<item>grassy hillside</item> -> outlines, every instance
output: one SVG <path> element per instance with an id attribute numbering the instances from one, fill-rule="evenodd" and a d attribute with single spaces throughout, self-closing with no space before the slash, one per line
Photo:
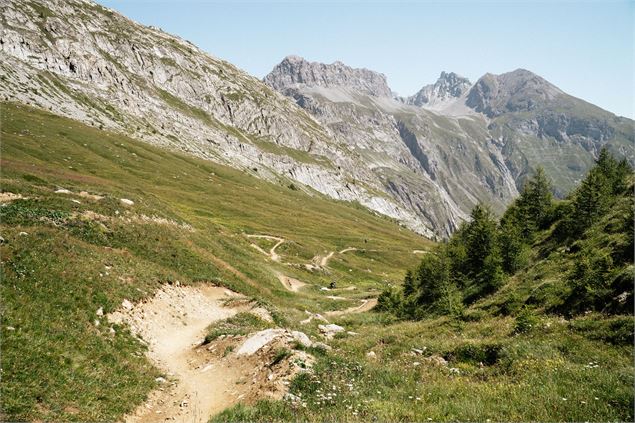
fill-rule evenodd
<path id="1" fill-rule="evenodd" d="M 356 305 L 354 299 L 366 297 L 403 278 L 403 269 L 416 264 L 415 249 L 428 249 L 430 242 L 363 208 L 301 193 L 282 180 L 280 185 L 266 183 L 243 172 L 151 146 L 25 106 L 2 103 L 1 151 L 2 193 L 5 200 L 13 193 L 21 197 L 0 205 L 2 274 L 2 383 L 2 420 L 87 421 L 110 421 L 135 408 L 155 386 L 156 371 L 143 356 L 144 346 L 124 328 L 95 324 L 96 311 L 102 307 L 105 314 L 118 308 L 124 298 L 134 301 L 150 295 L 163 283 L 188 284 L 206 282 L 226 286 L 257 299 L 272 311 L 279 324 L 295 327 L 306 311 L 317 312 Z M 273 262 L 254 248 L 246 234 L 270 234 L 286 239 L 277 251 L 282 263 Z M 329 301 L 318 288 L 334 280 L 341 286 L 357 286 L 349 301 Z M 332 256 L 328 271 L 308 271 L 301 264 L 349 246 L 360 249 Z M 286 291 L 276 277 L 277 270 L 310 284 L 300 295 Z M 129 207 L 120 203 L 122 197 L 135 203 Z M 72 193 L 55 193 L 62 188 Z"/>
<path id="2" fill-rule="evenodd" d="M 155 386 L 159 371 L 144 358 L 144 345 L 121 326 L 95 325 L 96 310 L 113 311 L 126 299 L 133 301 L 152 295 L 162 284 L 214 283 L 234 289 L 258 300 L 273 313 L 277 325 L 301 330 L 318 340 L 317 322 L 298 324 L 310 312 L 349 308 L 391 286 L 400 288 L 405 273 L 439 247 L 360 207 L 300 193 L 283 180 L 277 185 L 266 183 L 246 173 L 157 148 L 30 108 L 3 102 L 1 155 L 3 203 L 0 207 L 2 275 L 2 381 L 2 420 L 113 421 L 135 408 Z M 517 269 L 505 276 L 502 285 L 449 314 L 432 308 L 416 319 L 399 317 L 391 312 L 360 313 L 328 318 L 352 332 L 336 335 L 330 351 L 311 349 L 316 358 L 314 371 L 297 376 L 290 388 L 296 399 L 235 406 L 212 419 L 216 421 L 468 421 L 633 421 L 633 317 L 622 306 L 605 310 L 590 303 L 566 303 L 577 286 L 571 281 L 591 268 L 578 265 L 585 250 L 590 258 L 627 250 L 632 231 L 624 222 L 632 221 L 632 195 L 620 196 L 584 233 L 568 238 L 559 225 L 572 200 L 555 204 L 549 226 L 536 229 Z M 260 328 L 260 323 L 241 315 L 209 330 L 211 339 L 222 333 L 243 333 Z M 619 253 L 606 270 L 613 280 L 632 273 L 632 259 Z M 355 285 L 345 301 L 331 301 L 319 288 L 335 280 L 340 287 Z M 297 294 L 286 290 L 276 278 L 276 271 L 309 284 Z M 285 239 L 277 249 L 281 262 L 272 261 L 250 244 L 268 252 L 278 240 L 246 237 L 261 233 Z M 333 255 L 326 270 L 308 270 L 302 265 L 349 247 L 360 249 Z M 120 203 L 122 197 L 134 201 L 130 207 Z M 423 257 L 412 250 L 429 251 Z M 56 193 L 62 187 L 72 193 Z"/>
<path id="3" fill-rule="evenodd" d="M 335 353 L 320 358 L 316 376 L 297 379 L 291 391 L 303 399 L 303 406 L 297 409 L 281 403 L 264 402 L 254 407 L 236 407 L 217 417 L 214 421 L 284 421 L 295 419 L 314 421 L 528 421 L 632 421 L 634 417 L 633 312 L 633 175 L 626 165 L 618 163 L 604 152 L 598 163 L 578 189 L 565 201 L 552 201 L 544 174 L 539 172 L 500 222 L 483 207 L 477 207 L 471 216 L 473 220 L 458 231 L 449 242 L 430 251 L 399 287 L 388 288 L 380 297 L 379 306 L 384 312 L 346 317 L 339 322 L 364 336 L 342 337 L 335 345 Z"/>

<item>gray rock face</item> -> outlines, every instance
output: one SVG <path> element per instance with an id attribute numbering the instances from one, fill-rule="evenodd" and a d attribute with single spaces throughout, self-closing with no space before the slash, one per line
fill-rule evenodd
<path id="1" fill-rule="evenodd" d="M 368 95 L 389 97 L 393 94 L 387 84 L 385 75 L 365 69 L 354 69 L 338 61 L 331 64 L 325 64 L 314 62 L 309 62 L 298 56 L 287 56 L 265 77 L 265 82 L 273 88 L 280 91 L 300 85 L 329 88 L 338 87 L 351 89 Z"/>
<path id="2" fill-rule="evenodd" d="M 262 178 L 287 185 L 291 181 L 312 195 L 317 192 L 335 199 L 358 202 L 379 213 L 395 218 L 414 231 L 433 236 L 432 225 L 385 191 L 383 182 L 365 167 L 360 165 L 348 149 L 334 141 L 329 131 L 302 109 L 266 85 L 226 62 L 208 55 L 190 43 L 153 27 L 145 27 L 93 2 L 80 0 L 23 1 L 7 0 L 0 11 L 0 72 L 4 77 L 0 87 L 0 98 L 41 107 L 92 125 L 122 132 L 135 138 L 171 149 L 176 149 L 242 169 Z M 352 78 L 371 92 L 381 93 L 385 89 L 385 77 L 368 71 L 351 69 L 335 63 L 334 68 L 353 73 L 348 77 L 333 78 L 330 83 Z"/>
<path id="3" fill-rule="evenodd" d="M 516 196 L 524 178 L 541 164 L 564 193 L 574 185 L 589 168 L 601 146 L 606 145 L 619 154 L 632 158 L 634 141 L 633 121 L 618 117 L 566 94 L 536 75 L 521 70 L 501 75 L 485 75 L 470 89 L 467 79 L 445 72 L 435 84 L 425 87 L 407 104 L 393 97 L 384 75 L 366 69 L 354 69 L 338 62 L 328 65 L 308 62 L 298 57 L 288 57 L 265 78 L 266 84 L 179 38 L 152 27 L 144 27 L 108 9 L 86 0 L 4 0 L 0 12 L 0 99 L 28 104 L 170 149 L 179 150 L 251 172 L 254 176 L 286 185 L 291 182 L 313 196 L 316 192 L 338 200 L 356 201 L 370 209 L 397 220 L 410 229 L 430 237 L 450 235 L 477 202 L 488 202 L 499 211 Z"/>
<path id="4" fill-rule="evenodd" d="M 417 107 L 387 96 L 376 96 L 363 89 L 359 90 L 352 85 L 326 87 L 319 83 L 323 78 L 315 73 L 315 78 L 305 83 L 295 82 L 280 90 L 312 115 L 327 128 L 338 143 L 345 146 L 356 155 L 356 161 L 370 171 L 383 184 L 382 189 L 405 208 L 414 212 L 438 235 L 447 236 L 468 216 L 472 207 L 479 202 L 487 202 L 500 211 L 518 193 L 512 175 L 506 167 L 499 149 L 488 140 L 484 117 L 476 114 L 454 117 L 445 117 L 425 108 Z M 464 96 L 470 82 L 453 74 L 444 74 L 441 80 L 428 90 L 436 95 L 435 100 L 455 99 Z M 286 68 L 277 66 L 264 81 L 278 81 L 298 78 L 284 78 L 280 73 Z M 314 66 L 316 72 L 322 67 Z"/>
<path id="5" fill-rule="evenodd" d="M 436 83 L 423 87 L 416 95 L 406 98 L 376 98 L 350 86 L 325 88 L 310 81 L 303 83 L 297 82 L 280 90 L 330 129 L 335 137 L 360 152 L 361 160 L 370 163 L 374 160 L 381 164 L 372 168 L 384 182 L 385 189 L 401 203 L 418 211 L 425 221 L 440 222 L 432 225 L 437 233 L 447 233 L 453 230 L 477 202 L 485 202 L 500 210 L 517 194 L 525 179 L 538 166 L 542 166 L 553 180 L 557 195 L 564 195 L 575 186 L 592 165 L 600 149 L 605 145 L 619 156 L 628 157 L 633 164 L 635 138 L 632 120 L 617 117 L 608 112 L 566 94 L 542 78 L 528 71 L 521 69 L 501 75 L 486 74 L 472 86 L 468 80 L 453 73 L 443 73 Z M 275 80 L 281 80 L 280 68 L 275 68 Z"/>
<path id="6" fill-rule="evenodd" d="M 425 86 L 414 95 L 405 99 L 405 103 L 417 106 L 432 105 L 437 104 L 442 102 L 459 98 L 467 92 L 472 86 L 471 82 L 466 78 L 460 76 L 453 72 L 448 73 L 442 72 L 438 80 L 433 84 Z"/>
<path id="7" fill-rule="evenodd" d="M 475 110 L 485 114 L 491 118 L 510 112 L 531 111 L 544 104 L 551 102 L 564 93 L 549 82 L 527 70 L 520 69 L 500 75 L 487 74 L 479 79 L 469 93 L 466 104 Z"/>

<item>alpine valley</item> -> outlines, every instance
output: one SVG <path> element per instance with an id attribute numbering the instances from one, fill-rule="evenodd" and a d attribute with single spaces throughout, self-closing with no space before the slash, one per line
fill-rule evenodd
<path id="1" fill-rule="evenodd" d="M 140 24 L 91 0 L 0 0 L 0 421 L 250 422 L 315 421 L 633 421 L 634 392 L 633 339 L 633 198 L 635 154 L 635 123 L 570 95 L 527 69 L 484 75 L 474 82 L 451 71 L 409 96 L 396 95 L 384 74 L 336 62 L 324 65 L 290 54 L 260 79 L 174 35 Z"/>

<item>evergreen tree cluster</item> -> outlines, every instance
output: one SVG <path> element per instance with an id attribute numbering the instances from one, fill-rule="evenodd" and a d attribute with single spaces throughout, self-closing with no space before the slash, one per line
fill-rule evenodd
<path id="1" fill-rule="evenodd" d="M 632 188 L 628 185 L 633 171 L 625 160 L 617 161 L 607 150 L 602 150 L 596 163 L 580 186 L 565 200 L 555 201 L 552 196 L 552 186 L 543 169 L 538 168 L 532 178 L 527 181 L 520 195 L 498 220 L 487 206 L 479 204 L 472 210 L 470 221 L 462 225 L 450 239 L 425 255 L 417 268 L 406 273 L 402 289 L 391 288 L 384 291 L 378 300 L 378 309 L 392 311 L 401 317 L 418 319 L 430 315 L 461 315 L 466 306 L 497 291 L 509 277 L 530 264 L 533 255 L 532 248 L 543 242 L 551 251 L 563 247 L 571 251 L 575 264 L 573 270 L 564 278 L 570 287 L 568 297 L 562 299 L 562 304 L 574 312 L 591 309 L 607 310 L 606 304 L 623 290 L 630 293 L 630 301 L 621 301 L 622 307 L 632 303 L 633 219 Z M 619 234 L 618 240 L 606 248 L 586 240 L 600 238 L 591 236 L 595 231 Z M 611 220 L 609 227 L 597 228 L 619 202 L 625 209 L 620 218 Z M 618 202 L 626 196 L 632 201 Z"/>

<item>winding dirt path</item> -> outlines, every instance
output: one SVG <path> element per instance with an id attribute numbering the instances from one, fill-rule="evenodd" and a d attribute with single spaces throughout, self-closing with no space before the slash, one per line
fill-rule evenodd
<path id="1" fill-rule="evenodd" d="M 241 369 L 215 365 L 207 362 L 205 357 L 195 348 L 203 340 L 207 326 L 213 322 L 228 318 L 240 311 L 245 311 L 249 306 L 228 308 L 223 305 L 225 300 L 240 297 L 226 289 L 212 286 L 178 287 L 165 285 L 151 300 L 134 305 L 124 302 L 123 309 L 110 314 L 107 319 L 112 323 L 127 323 L 133 332 L 148 343 L 148 356 L 155 365 L 164 371 L 168 378 L 159 389 L 152 392 L 146 402 L 125 418 L 126 423 L 145 423 L 169 420 L 179 422 L 206 422 L 210 416 L 236 403 L 236 383 L 242 376 Z"/>
<path id="2" fill-rule="evenodd" d="M 291 278 L 281 273 L 276 273 L 276 275 L 283 286 L 288 290 L 293 292 L 297 292 L 307 284 L 295 278 Z"/>
<path id="3" fill-rule="evenodd" d="M 356 307 L 352 307 L 344 310 L 329 311 L 324 314 L 330 316 L 339 316 L 347 314 L 358 313 L 365 312 L 370 310 L 378 303 L 376 298 L 371 299 L 366 299 L 362 300 L 362 304 Z"/>
<path id="4" fill-rule="evenodd" d="M 321 259 L 319 263 L 321 267 L 326 267 L 328 263 L 329 260 L 331 259 L 335 252 L 334 251 L 330 251 L 329 254 L 323 257 L 321 257 Z"/>
<path id="5" fill-rule="evenodd" d="M 286 241 L 284 238 L 274 236 L 266 235 L 260 235 L 252 234 L 248 235 L 245 235 L 249 238 L 258 238 L 278 241 L 268 252 L 266 251 L 256 244 L 252 243 L 251 246 L 263 254 L 268 256 L 272 261 L 278 262 L 280 261 L 280 257 L 275 251 L 280 245 Z"/>

